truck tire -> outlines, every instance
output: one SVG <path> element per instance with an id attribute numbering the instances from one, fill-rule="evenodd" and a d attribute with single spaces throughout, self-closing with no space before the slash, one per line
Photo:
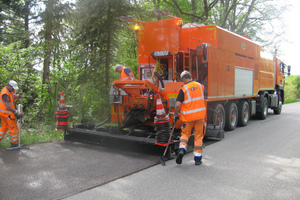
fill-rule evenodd
<path id="1" fill-rule="evenodd" d="M 216 126 L 220 126 L 220 124 L 222 124 L 221 126 L 221 130 L 224 130 L 225 124 L 225 110 L 222 104 L 217 104 L 214 109 L 213 118 L 213 124 Z"/>
<path id="2" fill-rule="evenodd" d="M 225 119 L 226 119 L 225 122 L 225 130 L 227 131 L 231 131 L 235 129 L 237 125 L 238 121 L 238 110 L 237 106 L 234 102 L 230 102 L 227 106 L 226 108 Z"/>
<path id="3" fill-rule="evenodd" d="M 268 112 L 268 101 L 266 97 L 264 97 L 262 101 L 261 108 L 261 112 L 257 112 L 256 115 L 258 118 L 259 119 L 263 120 L 267 118 Z"/>
<path id="4" fill-rule="evenodd" d="M 282 108 L 282 99 L 280 96 L 279 99 L 278 108 L 274 108 L 273 110 L 274 114 L 281 114 Z"/>
<path id="5" fill-rule="evenodd" d="M 238 126 L 245 126 L 247 125 L 250 118 L 250 110 L 249 103 L 246 101 L 242 101 L 238 103 Z"/>

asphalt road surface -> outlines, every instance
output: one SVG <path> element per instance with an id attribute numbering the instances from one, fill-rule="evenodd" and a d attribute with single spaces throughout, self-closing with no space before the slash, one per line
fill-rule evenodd
<path id="1" fill-rule="evenodd" d="M 168 161 L 164 167 L 159 165 L 154 166 L 136 173 L 69 197 L 63 200 L 70 200 L 117 199 L 121 200 L 144 199 L 151 199 L 155 200 L 160 199 L 178 199 L 233 200 L 264 200 L 268 199 L 277 200 L 300 200 L 300 144 L 300 103 L 294 103 L 283 106 L 283 113 L 280 115 L 274 115 L 270 109 L 268 119 L 262 121 L 258 120 L 251 120 L 247 127 L 239 128 L 233 131 L 225 133 L 225 137 L 222 141 L 206 147 L 204 151 L 203 164 L 195 167 L 192 152 L 183 157 L 183 164 L 177 165 L 174 160 Z"/>
<path id="2" fill-rule="evenodd" d="M 104 146 L 95 145 L 72 142 L 59 141 L 59 142 L 32 145 L 32 150 L 28 150 L 0 151 L 0 164 L 1 168 L 0 175 L 0 200 L 5 200 L 10 199 L 15 200 L 19 199 L 26 200 L 37 199 L 35 200 L 48 199 L 57 199 L 77 193 L 128 175 L 149 167 L 158 164 L 158 150 L 137 145 L 108 144 Z"/>
<path id="3" fill-rule="evenodd" d="M 177 165 L 174 160 L 167 161 L 165 166 L 161 166 L 158 161 L 161 152 L 141 145 L 128 146 L 124 145 L 110 146 L 100 146 L 62 141 L 58 142 L 33 145 L 32 150 L 10 151 L 0 150 L 0 196 L 0 200 L 13 199 L 76 199 L 176 199 L 268 199 L 300 199 L 300 103 L 294 103 L 283 106 L 283 111 L 281 115 L 274 115 L 270 109 L 267 120 L 251 120 L 247 127 L 242 127 L 230 132 L 226 132 L 223 140 L 208 146 L 204 149 L 203 165 L 194 166 L 193 154 L 189 153 L 184 157 L 182 165 Z"/>

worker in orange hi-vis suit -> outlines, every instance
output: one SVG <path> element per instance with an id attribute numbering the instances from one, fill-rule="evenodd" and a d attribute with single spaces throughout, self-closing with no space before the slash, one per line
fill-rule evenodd
<path id="1" fill-rule="evenodd" d="M 195 129 L 194 140 L 194 151 L 193 149 L 194 156 L 194 160 L 196 165 L 200 165 L 202 162 L 202 155 L 203 151 L 202 149 L 204 133 L 203 132 L 203 127 L 205 122 L 206 112 L 206 108 L 204 100 L 204 86 L 197 82 L 192 80 L 191 73 L 187 71 L 183 71 L 180 76 L 185 85 L 182 86 L 178 96 L 176 100 L 175 108 L 175 112 L 174 114 L 176 118 L 180 113 L 180 118 L 182 122 L 181 131 L 182 131 L 177 158 L 176 159 L 177 164 L 182 164 L 182 159 L 185 154 L 187 150 L 187 144 L 192 132 L 193 127 Z"/>
<path id="2" fill-rule="evenodd" d="M 22 98 L 22 94 L 17 95 L 13 92 L 18 89 L 18 86 L 16 82 L 12 80 L 10 80 L 7 86 L 4 87 L 1 92 L 0 97 L 0 114 L 2 126 L 0 128 L 0 141 L 3 139 L 8 130 L 10 131 L 11 141 L 11 146 L 14 147 L 18 146 L 18 136 L 19 138 L 18 131 L 19 133 L 17 124 L 16 117 L 21 117 L 21 113 L 17 110 L 16 111 L 14 99 L 18 98 Z"/>
<path id="3" fill-rule="evenodd" d="M 126 67 L 123 66 L 118 64 L 118 65 L 115 66 L 115 71 L 120 73 L 121 74 L 120 77 L 120 81 L 136 80 L 135 79 L 135 78 L 130 68 Z"/>

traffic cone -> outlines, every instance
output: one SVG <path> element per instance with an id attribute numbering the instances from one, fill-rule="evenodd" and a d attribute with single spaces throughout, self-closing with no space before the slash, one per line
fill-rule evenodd
<path id="1" fill-rule="evenodd" d="M 156 116 L 154 118 L 154 123 L 157 124 L 165 123 L 169 123 L 169 115 L 166 115 L 161 99 L 160 95 L 157 92 L 156 99 Z"/>
<path id="2" fill-rule="evenodd" d="M 154 121 L 156 128 L 157 133 L 156 134 L 156 140 L 157 140 L 155 144 L 162 146 L 163 146 L 167 145 L 170 134 L 169 132 L 170 130 L 169 115 L 166 115 L 161 99 L 160 95 L 158 93 L 156 96 L 156 116 L 154 117 Z"/>
<path id="3" fill-rule="evenodd" d="M 57 127 L 56 128 L 57 131 L 66 131 L 68 129 L 68 125 L 69 121 L 68 120 L 69 112 L 66 108 L 64 96 L 64 94 L 62 91 L 61 93 L 59 107 L 58 111 L 56 112 L 56 116 L 57 120 L 56 123 Z"/>
<path id="4" fill-rule="evenodd" d="M 60 98 L 59 109 L 60 111 L 65 110 L 66 110 L 65 99 L 64 98 L 64 94 L 62 90 Z"/>
<path id="5" fill-rule="evenodd" d="M 156 99 L 156 118 L 159 119 L 166 118 L 166 114 L 162 103 L 161 98 L 159 94 L 157 94 Z"/>

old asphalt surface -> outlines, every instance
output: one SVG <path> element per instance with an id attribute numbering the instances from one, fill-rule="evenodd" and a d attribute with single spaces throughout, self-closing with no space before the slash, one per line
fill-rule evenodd
<path id="1" fill-rule="evenodd" d="M 203 164 L 195 167 L 192 153 L 185 154 L 182 165 L 177 165 L 174 160 L 167 161 L 165 166 L 160 165 L 158 161 L 159 153 L 153 152 L 150 148 L 138 147 L 100 146 L 62 141 L 35 145 L 31 146 L 33 150 L 10 151 L 0 150 L 0 157 L 0 199 L 63 199 L 67 200 L 98 199 L 214 199 L 253 199 L 257 200 L 264 199 L 283 199 L 296 200 L 300 199 L 300 103 L 283 105 L 283 111 L 281 115 L 274 115 L 270 109 L 267 120 L 250 120 L 247 127 L 238 128 L 233 131 L 225 133 L 225 138 L 221 141 L 208 146 L 204 150 Z"/>

